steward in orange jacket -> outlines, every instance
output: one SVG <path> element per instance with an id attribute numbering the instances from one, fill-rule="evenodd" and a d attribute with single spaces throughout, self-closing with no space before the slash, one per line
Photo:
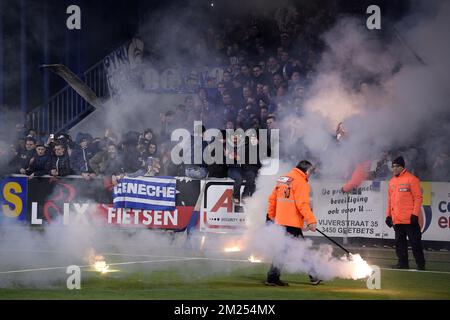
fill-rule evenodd
<path id="1" fill-rule="evenodd" d="M 308 182 L 308 178 L 306 173 L 296 167 L 287 174 L 279 178 L 276 186 L 273 190 L 269 198 L 268 214 L 268 218 L 279 225 L 300 228 L 300 229 L 304 227 L 304 220 L 306 220 L 309 225 L 316 224 L 317 222 L 310 206 L 309 200 L 310 188 Z"/>
<path id="2" fill-rule="evenodd" d="M 269 198 L 267 220 L 274 221 L 275 223 L 284 227 L 287 233 L 295 237 L 303 237 L 302 229 L 306 219 L 307 225 L 306 230 L 316 231 L 316 226 L 317 222 L 311 209 L 309 201 L 310 188 L 308 182 L 308 177 L 314 169 L 313 165 L 309 161 L 303 160 L 293 169 L 287 174 L 279 178 L 276 185 Z M 286 282 L 280 280 L 281 270 L 281 266 L 275 267 L 273 263 L 267 275 L 266 285 L 275 286 L 288 286 Z M 310 283 L 316 285 L 322 281 L 310 274 Z M 312 269 L 311 273 L 315 273 Z"/>
<path id="3" fill-rule="evenodd" d="M 386 224 L 390 227 L 394 226 L 395 234 L 395 241 L 398 264 L 394 267 L 404 269 L 409 269 L 407 245 L 407 238 L 409 238 L 418 269 L 423 271 L 425 267 L 425 262 L 421 240 L 421 229 L 419 223 L 419 216 L 421 215 L 422 199 L 422 192 L 420 186 L 420 180 L 405 169 L 405 162 L 403 157 L 398 157 L 393 161 L 392 165 L 394 177 L 389 181 L 388 190 L 388 198 L 386 216 Z"/>

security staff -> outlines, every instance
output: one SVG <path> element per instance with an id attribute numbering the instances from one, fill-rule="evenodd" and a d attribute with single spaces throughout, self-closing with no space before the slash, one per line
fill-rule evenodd
<path id="1" fill-rule="evenodd" d="M 398 157 L 392 162 L 393 176 L 389 182 L 388 189 L 388 196 L 386 224 L 390 227 L 394 226 L 395 235 L 396 254 L 399 262 L 393 267 L 400 269 L 409 269 L 407 237 L 410 241 L 414 257 L 417 265 L 417 269 L 421 270 L 425 270 L 425 260 L 421 240 L 421 229 L 419 225 L 419 215 L 421 214 L 422 198 L 422 194 L 420 186 L 420 180 L 405 169 L 405 162 L 403 157 Z"/>
<path id="2" fill-rule="evenodd" d="M 307 225 L 305 231 L 311 230 L 315 233 L 317 222 L 309 204 L 310 187 L 308 183 L 308 178 L 314 169 L 313 165 L 307 160 L 303 160 L 287 174 L 279 178 L 276 185 L 269 198 L 269 202 L 267 220 L 275 223 L 284 227 L 287 233 L 295 237 L 303 237 L 302 229 L 306 219 Z M 281 269 L 272 265 L 267 275 L 266 285 L 275 286 L 286 286 L 289 284 L 280 280 Z M 310 275 L 310 282 L 315 285 L 320 284 L 320 280 Z"/>

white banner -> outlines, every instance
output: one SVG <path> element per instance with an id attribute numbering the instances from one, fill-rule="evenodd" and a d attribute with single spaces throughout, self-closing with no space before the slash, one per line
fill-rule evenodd
<path id="1" fill-rule="evenodd" d="M 312 196 L 312 203 L 313 211 L 318 222 L 318 227 L 325 233 L 330 236 L 339 237 L 357 237 L 382 238 L 383 224 L 381 218 L 383 215 L 383 203 L 384 197 L 382 193 L 380 182 L 365 181 L 354 193 L 345 194 L 341 190 L 343 182 L 311 182 Z M 314 233 L 308 233 L 309 236 Z"/>
<path id="2" fill-rule="evenodd" d="M 344 182 L 311 181 L 311 202 L 314 213 L 318 221 L 318 227 L 329 236 L 338 237 L 354 237 L 394 239 L 394 228 L 388 228 L 385 223 L 387 200 L 387 188 L 388 182 L 364 181 L 355 193 L 343 194 L 340 190 Z M 201 220 L 199 230 L 209 232 L 242 232 L 246 227 L 246 216 L 241 205 L 234 205 L 232 196 L 233 182 L 228 179 L 219 179 L 215 180 L 201 181 L 206 184 L 204 198 L 200 214 Z M 423 240 L 436 241 L 450 241 L 450 183 L 442 182 L 421 182 L 423 197 L 422 215 L 419 219 L 423 235 Z M 316 233 L 308 232 L 308 236 L 320 236 Z M 262 202 L 268 199 L 261 199 Z"/>

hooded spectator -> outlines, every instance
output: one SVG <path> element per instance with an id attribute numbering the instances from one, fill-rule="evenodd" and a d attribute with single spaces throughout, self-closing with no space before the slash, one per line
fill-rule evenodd
<path id="1" fill-rule="evenodd" d="M 70 157 L 70 163 L 75 175 L 81 175 L 85 178 L 89 179 L 91 177 L 95 175 L 94 171 L 92 169 L 89 164 L 89 160 L 95 155 L 96 151 L 91 145 L 92 137 L 90 134 L 79 133 L 76 137 L 76 146 L 73 150 Z"/>

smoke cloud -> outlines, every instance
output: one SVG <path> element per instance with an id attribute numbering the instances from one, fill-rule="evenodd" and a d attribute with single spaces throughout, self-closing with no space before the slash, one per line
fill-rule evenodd
<path id="1" fill-rule="evenodd" d="M 320 160 L 323 177 L 342 177 L 352 165 L 363 160 L 377 158 L 383 150 L 414 146 L 423 148 L 429 165 L 438 151 L 447 146 L 450 139 L 449 102 L 450 88 L 449 69 L 450 43 L 446 41 L 450 27 L 450 4 L 445 1 L 427 3 L 426 14 L 423 6 L 415 6 L 414 21 L 408 17 L 397 23 L 396 27 L 404 42 L 395 37 L 381 39 L 373 35 L 357 20 L 350 18 L 341 19 L 321 37 L 326 45 L 306 94 L 302 116 L 281 120 L 281 126 L 287 133 L 281 136 L 281 144 L 292 151 L 300 139 L 305 147 L 290 157 L 297 160 L 309 156 Z M 198 252 L 198 238 L 194 237 L 191 241 L 180 241 L 184 235 L 171 236 L 138 228 L 133 234 L 118 232 L 111 236 L 113 231 L 92 226 L 64 227 L 50 226 L 41 232 L 26 228 L 10 227 L 1 229 L 0 251 L 7 257 L 0 259 L 1 270 L 10 270 L 69 264 L 85 264 L 84 258 L 91 247 L 100 253 L 112 250 L 116 254 L 148 254 L 175 255 L 181 252 L 185 257 Z M 325 280 L 336 277 L 353 278 L 352 261 L 338 259 L 330 246 L 315 247 L 310 240 L 296 241 L 285 237 L 279 227 L 264 225 L 268 197 L 278 177 L 260 175 L 257 181 L 257 190 L 246 206 L 250 223 L 249 230 L 240 240 L 248 252 L 263 257 L 264 261 L 283 265 L 287 272 L 313 272 Z M 174 101 L 159 103 L 149 97 L 142 89 L 124 83 L 119 102 L 110 102 L 119 112 L 109 112 L 103 123 L 96 123 L 92 129 L 97 131 L 101 127 L 112 127 L 119 132 L 144 127 L 142 114 L 147 111 L 155 120 L 161 110 L 174 107 Z M 55 284 L 68 275 L 49 272 L 0 275 L 0 286 L 4 287 L 17 285 L 38 286 Z M 204 252 L 206 257 L 216 258 L 223 255 L 223 249 L 229 240 L 208 235 L 208 251 Z M 225 262 L 204 269 L 202 274 L 231 271 L 237 266 Z M 337 145 L 333 135 L 338 122 L 344 122 L 349 136 Z M 167 61 L 175 66 L 183 53 L 168 50 Z M 409 44 L 425 61 L 425 66 L 412 56 L 405 43 Z M 187 43 L 197 43 L 198 34 L 194 31 L 185 34 Z M 42 254 L 46 250 L 67 253 L 54 259 Z M 287 172 L 295 163 L 282 163 L 279 173 Z M 157 267 L 148 264 L 139 266 L 149 272 Z M 174 21 L 169 19 L 161 24 L 162 29 Z M 168 47 L 172 46 L 171 37 L 165 33 Z M 171 264 L 183 272 L 178 262 Z M 6 255 L 12 249 L 16 255 Z M 198 46 L 201 53 L 201 42 Z"/>

